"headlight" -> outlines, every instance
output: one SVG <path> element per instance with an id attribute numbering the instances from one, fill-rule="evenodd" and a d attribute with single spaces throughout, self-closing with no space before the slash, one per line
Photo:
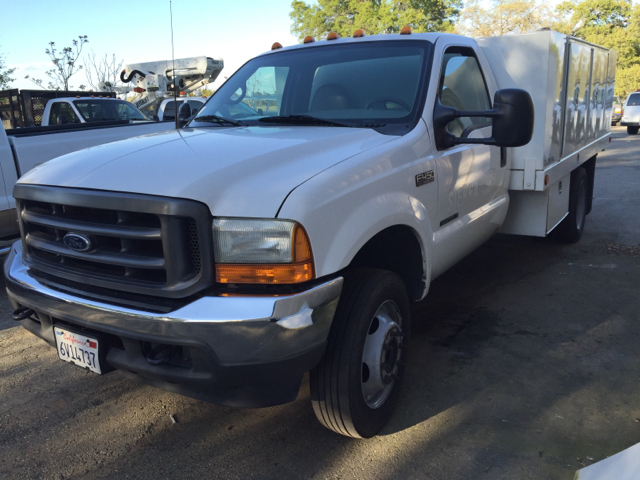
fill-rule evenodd
<path id="1" fill-rule="evenodd" d="M 213 220 L 213 236 L 216 267 L 216 281 L 222 283 L 283 284 L 300 283 L 314 278 L 314 266 L 310 242 L 304 228 L 296 222 L 284 220 L 218 218 Z"/>

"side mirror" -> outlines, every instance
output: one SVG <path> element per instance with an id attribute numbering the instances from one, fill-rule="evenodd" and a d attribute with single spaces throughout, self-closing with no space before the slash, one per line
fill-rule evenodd
<path id="1" fill-rule="evenodd" d="M 443 106 L 437 98 L 434 113 L 434 119 L 435 139 L 438 150 L 443 150 L 459 144 L 478 144 L 495 145 L 501 147 L 516 147 L 526 145 L 532 137 L 534 122 L 534 107 L 531 97 L 528 92 L 518 89 L 503 89 L 496 92 L 494 99 L 494 108 L 486 111 L 474 112 L 459 111 L 452 107 Z M 462 117 L 487 117 L 492 118 L 492 136 L 488 138 L 463 138 L 452 135 L 447 129 L 447 125 L 452 121 Z"/>
<path id="2" fill-rule="evenodd" d="M 191 109 L 190 105 L 186 102 L 185 102 L 180 105 L 178 112 L 178 128 L 182 128 L 188 121 L 191 116 Z"/>

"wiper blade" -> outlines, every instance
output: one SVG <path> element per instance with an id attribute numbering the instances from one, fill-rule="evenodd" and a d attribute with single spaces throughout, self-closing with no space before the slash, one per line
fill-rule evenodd
<path id="1" fill-rule="evenodd" d="M 278 123 L 300 125 L 314 125 L 327 126 L 350 127 L 354 127 L 354 125 L 337 121 L 320 118 L 304 114 L 306 115 L 298 115 L 276 116 L 264 117 L 259 119 L 260 122 L 273 123 Z"/>
<path id="2" fill-rule="evenodd" d="M 242 126 L 243 124 L 239 122 L 216 115 L 206 115 L 204 116 L 198 116 L 194 118 L 194 121 L 199 122 L 207 122 L 221 124 L 229 124 L 235 126 Z"/>

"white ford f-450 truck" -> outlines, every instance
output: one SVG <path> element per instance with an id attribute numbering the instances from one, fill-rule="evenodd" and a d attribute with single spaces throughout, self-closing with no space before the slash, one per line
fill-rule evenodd
<path id="1" fill-rule="evenodd" d="M 272 50 L 247 62 L 213 96 L 184 129 L 119 142 L 60 157 L 23 175 L 14 190 L 22 234 L 5 261 L 6 285 L 16 321 L 57 348 L 59 358 L 101 374 L 117 368 L 127 376 L 164 389 L 219 404 L 244 407 L 263 407 L 293 401 L 307 371 L 314 410 L 322 425 L 350 437 L 374 436 L 389 418 L 400 391 L 410 333 L 410 302 L 424 297 L 432 280 L 499 231 L 543 237 L 556 229 L 568 242 L 580 239 L 591 204 L 596 155 L 609 142 L 615 53 L 564 35 L 548 32 L 478 40 L 443 33 L 390 35 L 326 40 Z M 271 99 L 269 109 L 238 108 L 266 95 Z"/>

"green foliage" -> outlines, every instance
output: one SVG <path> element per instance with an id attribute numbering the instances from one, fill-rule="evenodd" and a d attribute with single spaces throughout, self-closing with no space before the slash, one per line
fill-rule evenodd
<path id="1" fill-rule="evenodd" d="M 640 88 L 640 64 L 636 64 L 626 68 L 618 68 L 616 72 L 615 89 L 616 94 L 621 96 L 621 98 L 625 98 L 630 93 Z"/>
<path id="2" fill-rule="evenodd" d="M 564 16 L 563 20 L 552 25 L 554 29 L 576 36 L 590 42 L 618 51 L 618 60 L 616 74 L 616 94 L 623 97 L 640 87 L 640 20 L 640 5 L 635 5 L 629 0 L 585 0 L 581 2 L 566 1 L 558 6 L 558 12 Z"/>
<path id="3" fill-rule="evenodd" d="M 462 11 L 456 29 L 459 33 L 471 36 L 475 38 L 523 33 L 540 29 L 550 25 L 551 9 L 544 3 L 540 3 L 535 0 L 493 0 L 488 4 L 482 0 L 470 0 L 465 3 L 465 7 Z"/>
<path id="4" fill-rule="evenodd" d="M 4 89 L 9 88 L 9 83 L 15 79 L 10 76 L 16 69 L 10 69 L 5 67 L 4 60 L 2 56 L 0 56 L 0 90 Z"/>
<path id="5" fill-rule="evenodd" d="M 45 73 L 50 78 L 46 88 L 54 90 L 69 90 L 69 79 L 76 73 L 84 67 L 81 65 L 76 65 L 79 59 L 84 44 L 88 43 L 88 36 L 79 35 L 77 40 L 72 40 L 72 47 L 65 47 L 59 51 L 56 47 L 54 42 L 49 42 L 49 47 L 45 51 L 52 61 L 54 68 Z M 41 79 L 32 78 L 28 75 L 24 78 L 30 80 L 41 88 L 45 88 Z M 87 86 L 81 85 L 83 90 Z"/>
<path id="6" fill-rule="evenodd" d="M 317 39 L 324 38 L 332 31 L 343 37 L 351 36 L 355 30 L 361 29 L 367 34 L 399 33 L 403 26 L 409 25 L 414 32 L 451 31 L 462 4 L 462 0 L 317 0 L 317 4 L 312 4 L 299 0 L 294 0 L 291 5 L 292 9 L 290 16 L 293 22 L 291 32 L 301 40 L 309 34 Z"/>

